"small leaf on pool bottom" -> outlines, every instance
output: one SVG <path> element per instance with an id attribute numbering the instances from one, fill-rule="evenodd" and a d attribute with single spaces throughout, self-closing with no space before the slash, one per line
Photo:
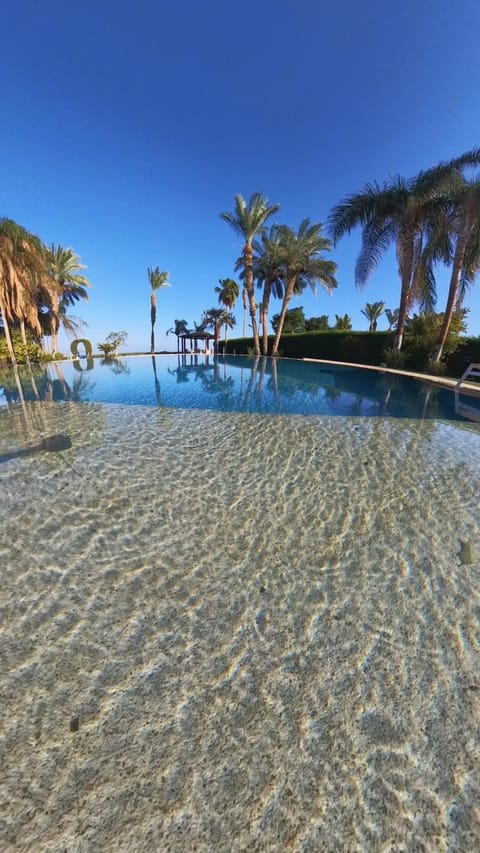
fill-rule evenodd
<path id="1" fill-rule="evenodd" d="M 79 717 L 75 717 L 71 719 L 70 724 L 70 730 L 73 734 L 74 733 L 78 732 L 79 728 Z"/>

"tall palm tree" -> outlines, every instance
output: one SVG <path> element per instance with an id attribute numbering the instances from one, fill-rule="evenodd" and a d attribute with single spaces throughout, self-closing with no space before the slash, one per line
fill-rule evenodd
<path id="1" fill-rule="evenodd" d="M 378 320 L 384 311 L 385 305 L 386 304 L 382 301 L 371 303 L 366 303 L 365 308 L 360 312 L 366 317 L 369 322 L 369 332 L 376 332 L 377 328 L 377 324 Z"/>
<path id="2" fill-rule="evenodd" d="M 167 337 L 171 333 L 175 334 L 177 338 L 177 354 L 179 351 L 179 341 L 180 335 L 185 334 L 188 330 L 188 324 L 186 320 L 180 319 L 181 320 L 175 319 L 173 328 L 169 328 L 166 332 Z"/>
<path id="3" fill-rule="evenodd" d="M 455 310 L 461 307 L 465 287 L 472 284 L 480 267 L 480 179 L 476 177 L 468 181 L 462 174 L 458 174 L 449 186 L 449 200 L 451 205 L 447 221 L 449 251 L 444 260 L 450 260 L 452 267 L 447 302 L 440 331 L 432 355 L 432 360 L 436 362 L 440 361 Z"/>
<path id="4" fill-rule="evenodd" d="M 10 330 L 10 324 L 19 324 L 24 344 L 26 344 L 26 326 L 39 338 L 42 332 L 38 314 L 37 294 L 40 290 L 48 286 L 49 278 L 45 255 L 42 243 L 37 237 L 9 218 L 0 218 L 0 312 L 7 345 L 12 364 L 17 365 Z"/>
<path id="5" fill-rule="evenodd" d="M 270 299 L 272 294 L 279 298 L 283 296 L 283 280 L 282 251 L 280 233 L 277 226 L 272 226 L 268 235 L 262 234 L 261 241 L 254 241 L 254 274 L 259 286 L 263 286 L 262 300 L 260 304 L 260 323 L 262 327 L 262 355 L 268 356 L 268 315 Z"/>
<path id="6" fill-rule="evenodd" d="M 56 353 L 58 344 L 58 333 L 61 323 L 67 330 L 71 327 L 66 315 L 68 307 L 81 299 L 88 301 L 87 289 L 91 287 L 90 281 L 79 271 L 86 268 L 80 261 L 80 257 L 70 248 L 64 248 L 59 245 L 53 244 L 46 249 L 47 259 L 54 284 L 50 289 L 50 328 L 51 342 L 50 349 L 51 353 Z"/>
<path id="7" fill-rule="evenodd" d="M 243 254 L 245 278 L 244 282 L 249 304 L 249 310 L 253 336 L 254 350 L 255 355 L 260 355 L 260 346 L 256 315 L 256 310 L 253 269 L 253 251 L 252 244 L 255 237 L 263 232 L 265 228 L 265 221 L 280 209 L 278 204 L 269 205 L 268 201 L 262 193 L 254 192 L 247 204 L 242 195 L 235 195 L 235 209 L 233 213 L 223 211 L 220 215 L 244 240 Z"/>
<path id="8" fill-rule="evenodd" d="M 283 327 L 286 312 L 293 294 L 302 290 L 309 284 L 315 292 L 317 281 L 329 294 L 338 285 L 335 276 L 337 268 L 335 262 L 322 258 L 322 253 L 331 249 L 331 241 L 322 234 L 323 227 L 321 223 L 310 224 L 309 219 L 304 219 L 301 223 L 297 233 L 288 226 L 278 226 L 278 231 L 281 253 L 282 278 L 284 282 L 284 290 L 281 310 L 272 350 L 272 356 L 276 356 Z"/>
<path id="9" fill-rule="evenodd" d="M 242 294 L 243 316 L 243 320 L 242 335 L 244 339 L 246 336 L 246 320 L 248 305 L 248 296 L 247 291 L 245 287 L 242 288 Z"/>
<path id="10" fill-rule="evenodd" d="M 243 312 L 242 333 L 242 337 L 246 338 L 247 318 L 247 312 L 249 303 L 247 291 L 245 285 L 245 268 L 244 257 L 243 254 L 236 260 L 234 268 L 236 272 L 239 272 L 239 276 L 242 281 L 242 302 Z"/>
<path id="11" fill-rule="evenodd" d="M 161 272 L 158 266 L 154 268 L 147 268 L 148 279 L 152 289 L 151 298 L 151 353 L 154 353 L 155 349 L 154 331 L 156 319 L 156 292 L 158 289 L 172 286 L 168 281 L 169 272 Z"/>
<path id="12" fill-rule="evenodd" d="M 425 229 L 437 217 L 445 202 L 441 187 L 461 165 L 480 163 L 480 152 L 476 150 L 422 172 L 412 179 L 405 179 L 399 176 L 393 178 L 381 185 L 377 183 L 365 185 L 362 191 L 349 196 L 333 209 L 329 218 L 329 227 L 334 243 L 358 226 L 362 227 L 362 246 L 355 270 L 355 283 L 360 287 L 366 284 L 369 277 L 390 245 L 395 243 L 401 283 L 399 311 L 393 349 L 399 351 L 402 345 L 405 321 L 409 306 L 419 298 L 418 285 L 426 280 L 419 274 L 424 247 Z"/>

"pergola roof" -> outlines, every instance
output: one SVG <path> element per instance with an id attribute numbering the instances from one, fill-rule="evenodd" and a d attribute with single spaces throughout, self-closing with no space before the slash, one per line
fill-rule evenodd
<path id="1" fill-rule="evenodd" d="M 214 334 L 207 332 L 196 331 L 192 332 L 188 332 L 182 333 L 178 337 L 185 339 L 192 340 L 201 339 L 199 340 L 212 339 L 215 337 Z"/>

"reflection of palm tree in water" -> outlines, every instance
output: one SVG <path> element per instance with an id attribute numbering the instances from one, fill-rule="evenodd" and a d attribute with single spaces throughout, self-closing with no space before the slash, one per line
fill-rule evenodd
<path id="1" fill-rule="evenodd" d="M 364 398 L 361 394 L 355 395 L 355 400 L 351 407 L 351 414 L 354 416 L 361 415 Z"/>
<path id="2" fill-rule="evenodd" d="M 247 386 L 245 393 L 245 405 L 248 405 L 252 392 L 253 388 L 255 387 L 255 383 L 256 377 L 259 361 L 259 357 L 257 354 L 254 358 L 252 362 L 251 371 Z"/>
<path id="3" fill-rule="evenodd" d="M 151 356 L 154 375 L 155 394 L 156 396 L 157 405 L 162 405 L 160 384 L 158 380 L 157 372 L 156 367 L 156 361 L 155 356 Z"/>
<path id="4" fill-rule="evenodd" d="M 379 405 L 379 416 L 385 416 L 393 391 L 397 391 L 397 394 L 401 389 L 401 383 L 399 382 L 399 378 L 391 374 L 386 374 L 379 379 L 379 389 L 383 391 L 383 395 Z"/>
<path id="5" fill-rule="evenodd" d="M 277 362 L 275 358 L 271 358 L 271 376 L 269 381 L 269 385 L 273 388 L 274 398 L 277 405 L 279 401 L 278 374 L 277 369 Z"/>
<path id="6" fill-rule="evenodd" d="M 334 403 L 342 396 L 342 390 L 333 385 L 325 388 L 325 398 Z"/>
<path id="7" fill-rule="evenodd" d="M 264 383 L 265 379 L 267 362 L 267 358 L 264 356 L 261 361 L 260 371 L 258 381 L 255 389 L 258 396 L 261 397 L 263 390 Z"/>
<path id="8" fill-rule="evenodd" d="M 66 381 L 64 373 L 62 368 L 60 364 L 53 362 L 52 365 L 55 372 L 57 376 L 57 380 L 62 393 L 63 398 L 66 400 L 70 398 L 70 389 Z"/>
<path id="9" fill-rule="evenodd" d="M 131 371 L 130 366 L 124 361 L 118 358 L 114 357 L 106 357 L 101 360 L 101 367 L 109 367 L 115 375 L 125 374 L 129 374 Z"/>
<path id="10" fill-rule="evenodd" d="M 168 373 L 176 376 L 176 380 L 178 384 L 188 382 L 188 369 L 179 365 L 177 369 L 168 368 Z"/>
<path id="11" fill-rule="evenodd" d="M 213 393 L 226 398 L 230 396 L 234 387 L 234 382 L 232 378 L 227 376 L 226 371 L 226 366 L 224 363 L 224 378 L 221 377 L 220 366 L 220 362 L 218 358 L 215 358 L 214 363 L 214 372 L 212 376 L 205 372 L 202 372 L 198 374 L 201 380 L 203 390 L 209 393 Z"/>

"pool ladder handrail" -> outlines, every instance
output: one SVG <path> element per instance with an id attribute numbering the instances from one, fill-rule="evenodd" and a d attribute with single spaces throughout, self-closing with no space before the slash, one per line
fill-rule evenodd
<path id="1" fill-rule="evenodd" d="M 480 363 L 471 363 L 457 382 L 454 389 L 455 407 L 455 413 L 467 418 L 480 422 L 480 408 L 463 403 L 460 403 L 460 390 L 462 385 L 470 377 L 480 378 Z M 467 392 L 473 395 L 480 394 L 480 386 L 478 389 L 470 386 Z"/>

